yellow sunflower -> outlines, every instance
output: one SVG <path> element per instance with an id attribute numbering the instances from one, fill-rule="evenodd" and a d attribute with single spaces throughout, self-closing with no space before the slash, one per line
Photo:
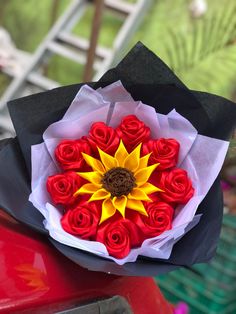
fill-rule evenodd
<path id="1" fill-rule="evenodd" d="M 98 148 L 100 160 L 94 158 L 82 152 L 83 157 L 86 162 L 93 170 L 92 172 L 79 172 L 78 175 L 83 178 L 89 181 L 76 191 L 74 195 L 92 194 L 88 202 L 94 201 L 103 200 L 102 205 L 101 223 L 114 215 L 117 210 L 124 218 L 126 208 L 137 211 L 142 214 L 148 216 L 142 201 L 151 201 L 148 195 L 161 190 L 152 184 L 148 182 L 149 177 L 159 164 L 159 163 L 148 166 L 148 161 L 151 153 L 144 156 L 140 157 L 141 144 L 136 147 L 131 153 L 128 153 L 122 141 L 120 141 L 119 147 L 115 153 L 114 157 L 109 155 Z"/>

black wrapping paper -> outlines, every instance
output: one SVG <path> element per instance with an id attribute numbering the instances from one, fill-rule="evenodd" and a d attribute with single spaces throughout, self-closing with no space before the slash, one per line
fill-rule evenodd
<path id="1" fill-rule="evenodd" d="M 120 79 L 135 100 L 140 100 L 145 103 L 152 106 L 160 113 L 166 114 L 174 108 L 191 122 L 200 134 L 209 136 L 224 140 L 228 140 L 236 121 L 236 105 L 224 98 L 206 93 L 190 91 L 164 63 L 142 44 L 138 43 L 116 67 L 110 70 L 97 82 L 90 84 L 95 88 L 102 87 Z M 9 109 L 16 132 L 17 138 L 0 143 L 0 206 L 17 219 L 25 223 L 40 232 L 48 234 L 43 225 L 43 217 L 28 200 L 30 192 L 31 170 L 31 145 L 42 143 L 42 134 L 49 125 L 62 117 L 78 91 L 82 84 L 78 84 L 69 86 L 15 100 L 9 103 Z M 153 276 L 173 270 L 180 266 L 189 266 L 196 263 L 209 261 L 214 255 L 220 231 L 223 207 L 222 195 L 218 178 L 199 207 L 197 213 L 203 214 L 200 222 L 181 239 L 175 245 L 169 260 L 151 259 L 141 257 L 134 263 L 130 263 L 120 266 L 109 260 L 104 259 L 86 252 L 68 247 L 50 238 L 50 240 L 59 251 L 78 264 L 90 270 L 108 272 L 119 275 L 146 276 Z"/>

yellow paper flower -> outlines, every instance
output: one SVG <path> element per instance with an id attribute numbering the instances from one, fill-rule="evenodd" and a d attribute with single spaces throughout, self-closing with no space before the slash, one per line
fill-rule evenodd
<path id="1" fill-rule="evenodd" d="M 117 210 L 125 217 L 125 210 L 128 208 L 139 212 L 139 213 L 147 216 L 147 213 L 143 204 L 143 201 L 151 201 L 148 195 L 161 190 L 152 184 L 148 182 L 149 177 L 159 164 L 148 166 L 148 161 L 151 154 L 140 157 L 141 144 L 136 147 L 131 153 L 128 153 L 122 141 L 121 141 L 114 157 L 109 155 L 98 148 L 100 160 L 94 158 L 82 152 L 85 162 L 94 170 L 91 172 L 79 172 L 78 175 L 90 182 L 85 184 L 74 194 L 76 195 L 91 194 L 89 201 L 103 200 L 102 206 L 101 223 L 114 215 Z"/>

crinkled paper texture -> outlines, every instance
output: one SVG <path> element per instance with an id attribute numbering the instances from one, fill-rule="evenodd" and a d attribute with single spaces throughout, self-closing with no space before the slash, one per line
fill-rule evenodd
<path id="1" fill-rule="evenodd" d="M 222 166 L 228 147 L 228 142 L 200 135 L 190 122 L 174 110 L 166 115 L 156 113 L 154 108 L 146 105 L 139 101 L 134 101 L 131 96 L 124 88 L 122 83 L 118 81 L 102 89 L 94 90 L 86 85 L 81 88 L 63 118 L 49 126 L 43 134 L 44 143 L 32 146 L 32 192 L 29 199 L 45 218 L 44 224 L 52 238 L 66 245 L 92 253 L 112 260 L 121 265 L 128 262 L 135 262 L 139 255 L 154 258 L 169 259 L 174 244 L 188 231 L 198 223 L 200 216 L 195 214 L 198 207 L 215 180 Z M 134 114 L 151 128 L 151 138 L 175 138 L 180 144 L 179 160 L 177 166 L 186 170 L 191 179 L 196 193 L 186 205 L 177 207 L 172 229 L 156 237 L 145 240 L 140 248 L 134 248 L 124 259 L 116 259 L 109 255 L 104 245 L 98 242 L 83 240 L 64 231 L 61 226 L 60 221 L 61 215 L 59 210 L 53 206 L 49 195 L 46 190 L 46 181 L 48 176 L 59 172 L 54 154 L 55 148 L 62 139 L 77 139 L 87 134 L 92 123 L 99 121 L 107 123 L 114 128 L 118 126 L 123 116 Z"/>

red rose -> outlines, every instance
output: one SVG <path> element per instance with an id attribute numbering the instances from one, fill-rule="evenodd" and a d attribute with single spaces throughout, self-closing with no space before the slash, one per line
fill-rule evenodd
<path id="1" fill-rule="evenodd" d="M 135 214 L 134 219 L 134 221 L 143 233 L 145 238 L 149 238 L 154 237 L 159 235 L 165 231 L 171 229 L 174 211 L 173 206 L 172 208 L 169 204 L 162 202 L 146 202 L 145 207 L 146 210 L 148 214 L 148 217 L 139 214 Z"/>
<path id="2" fill-rule="evenodd" d="M 91 153 L 91 148 L 86 139 L 84 137 L 83 139 L 75 140 L 65 140 L 63 141 L 56 147 L 55 154 L 56 159 L 63 170 L 78 170 L 82 168 L 86 165 L 86 163 L 83 158 L 82 153 L 82 152 L 87 154 L 90 155 Z"/>
<path id="3" fill-rule="evenodd" d="M 83 202 L 74 208 L 67 211 L 61 219 L 61 225 L 65 231 L 71 234 L 80 236 L 83 239 L 93 240 L 97 232 L 97 228 L 99 223 L 101 213 L 96 202 L 86 203 L 88 202 Z"/>
<path id="4" fill-rule="evenodd" d="M 47 189 L 54 203 L 57 204 L 66 205 L 64 206 L 72 205 L 76 201 L 77 197 L 73 196 L 76 191 L 80 188 L 83 182 L 80 176 L 78 175 L 74 172 L 70 171 L 63 174 L 59 174 L 48 177 L 47 182 Z"/>
<path id="5" fill-rule="evenodd" d="M 118 135 L 122 139 L 125 146 L 129 152 L 133 150 L 137 145 L 141 143 L 149 140 L 150 136 L 150 128 L 148 127 L 134 115 L 130 115 L 123 118 L 121 123 L 116 130 Z"/>
<path id="6" fill-rule="evenodd" d="M 90 130 L 89 133 L 88 140 L 94 152 L 97 152 L 97 147 L 98 147 L 105 152 L 111 155 L 113 155 L 117 149 L 119 144 L 120 140 L 116 132 L 113 128 L 106 125 L 105 123 L 101 122 L 97 122 L 92 125 Z"/>
<path id="7" fill-rule="evenodd" d="M 161 164 L 157 167 L 157 171 L 163 170 L 177 166 L 176 165 L 178 160 L 179 148 L 180 146 L 178 142 L 174 139 L 166 139 L 162 138 L 158 140 L 150 140 L 146 143 L 143 144 L 142 149 L 142 153 L 143 155 L 147 155 L 148 153 L 152 153 L 149 159 L 149 164 L 151 165 L 152 164 L 159 163 Z"/>
<path id="8" fill-rule="evenodd" d="M 188 202 L 190 200 L 194 193 L 194 188 L 192 187 L 192 183 L 190 179 L 189 179 L 186 171 L 182 169 L 177 168 L 170 171 L 163 171 L 160 176 L 160 180 L 158 186 L 160 188 L 165 191 L 159 193 L 160 198 L 165 201 L 169 203 L 179 203 L 184 204 Z"/>
<path id="9" fill-rule="evenodd" d="M 116 258 L 120 259 L 126 257 L 129 253 L 131 248 L 140 245 L 140 239 L 137 228 L 134 223 L 127 219 L 119 218 L 119 220 L 113 221 L 109 220 L 103 223 L 98 229 L 96 240 L 103 243 L 106 247 L 110 255 Z"/>

